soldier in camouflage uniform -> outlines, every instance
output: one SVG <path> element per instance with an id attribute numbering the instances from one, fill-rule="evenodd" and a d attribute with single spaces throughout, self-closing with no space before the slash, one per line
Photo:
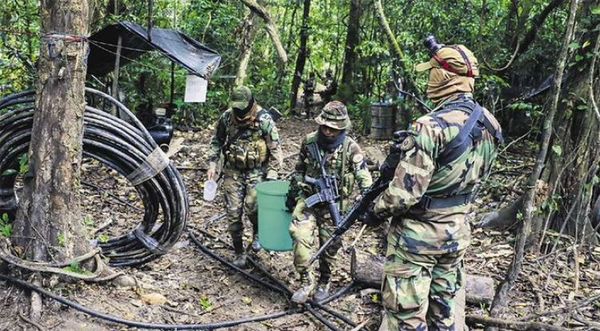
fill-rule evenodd
<path id="1" fill-rule="evenodd" d="M 239 86 L 232 91 L 230 108 L 225 111 L 219 118 L 215 134 L 212 139 L 209 157 L 209 168 L 207 175 L 209 179 L 216 179 L 216 166 L 222 154 L 223 158 L 223 187 L 229 225 L 228 229 L 231 236 L 236 256 L 233 263 L 239 267 L 244 267 L 246 263 L 243 241 L 243 227 L 242 214 L 245 213 L 253 225 L 253 239 L 252 248 L 255 252 L 261 249 L 257 236 L 258 231 L 257 217 L 256 194 L 255 185 L 264 180 L 276 180 L 281 166 L 282 156 L 279 140 L 279 134 L 271 115 L 256 102 L 250 90 L 244 86 Z"/>
<path id="2" fill-rule="evenodd" d="M 432 53 L 432 60 L 417 66 L 418 71 L 429 70 L 427 95 L 437 106 L 433 112 L 418 119 L 410 126 L 407 138 L 400 144 L 404 155 L 395 171 L 395 176 L 389 187 L 375 202 L 373 211 L 366 219 L 372 223 L 392 217 L 391 225 L 388 233 L 386 259 L 382 289 L 382 303 L 385 309 L 385 314 L 380 330 L 454 330 L 455 294 L 463 285 L 464 279 L 463 256 L 470 243 L 471 231 L 466 216 L 470 209 L 474 190 L 482 178 L 488 175 L 496 156 L 498 143 L 502 141 L 501 129 L 493 115 L 473 100 L 474 78 L 479 75 L 477 59 L 464 45 L 452 46 L 442 46 Z"/>
<path id="3" fill-rule="evenodd" d="M 292 300 L 297 303 L 303 303 L 307 301 L 316 287 L 315 300 L 320 301 L 328 295 L 330 278 L 336 254 L 341 246 L 339 242 L 331 246 L 319 260 L 320 278 L 317 286 L 311 267 L 306 264 L 314 252 L 317 238 L 314 233 L 316 227 L 318 234 L 318 239 L 322 245 L 332 234 L 335 229 L 335 225 L 325 204 L 319 204 L 311 208 L 306 207 L 305 199 L 318 192 L 316 188 L 305 182 L 306 176 L 317 178 L 321 177 L 320 165 L 317 160 L 318 156 L 313 156 L 309 150 L 309 145 L 314 143 L 318 147 L 312 150 L 318 150 L 324 163 L 327 173 L 336 177 L 340 196 L 339 209 L 342 211 L 350 205 L 348 199 L 351 194 L 356 182 L 361 190 L 367 189 L 372 183 L 372 179 L 365 162 L 363 154 L 358 144 L 347 135 L 347 130 L 351 125 L 345 105 L 338 101 L 332 101 L 325 105 L 320 114 L 315 120 L 319 126 L 318 130 L 307 135 L 302 144 L 299 156 L 287 201 L 288 208 L 293 211 L 293 220 L 290 226 L 290 233 L 294 241 L 294 264 L 301 277 L 301 288 L 293 294 Z"/>

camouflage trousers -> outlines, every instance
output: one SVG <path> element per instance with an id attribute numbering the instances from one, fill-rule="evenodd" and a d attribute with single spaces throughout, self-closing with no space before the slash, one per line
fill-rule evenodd
<path id="1" fill-rule="evenodd" d="M 317 237 L 319 242 L 319 247 L 327 240 L 331 237 L 336 228 L 330 216 L 327 208 L 307 208 L 303 199 L 300 199 L 296 205 L 292 215 L 293 218 L 289 229 L 293 242 L 293 247 L 294 265 L 298 273 L 313 273 L 313 268 L 307 265 L 307 263 L 317 249 L 316 244 Z M 335 264 L 337 251 L 341 248 L 341 242 L 340 241 L 331 245 L 319 259 L 320 282 L 328 282 L 332 273 Z M 316 237 L 315 230 L 318 232 Z"/>
<path id="2" fill-rule="evenodd" d="M 384 276 L 382 288 L 382 301 L 385 311 L 380 331 L 415 330 L 455 330 L 454 324 L 455 308 L 455 295 L 464 283 L 464 276 L 463 259 L 465 250 L 448 253 L 422 255 L 409 252 L 395 244 L 398 242 L 397 231 L 390 231 L 388 238 L 387 258 L 384 267 Z"/>
<path id="3" fill-rule="evenodd" d="M 225 169 L 223 173 L 223 183 L 222 185 L 226 207 L 227 218 L 229 223 L 228 230 L 232 238 L 242 238 L 244 227 L 242 217 L 244 213 L 248 218 L 253 226 L 253 233 L 257 233 L 258 220 L 256 194 L 256 185 L 262 181 L 263 175 L 262 171 L 241 172 L 229 169 Z"/>

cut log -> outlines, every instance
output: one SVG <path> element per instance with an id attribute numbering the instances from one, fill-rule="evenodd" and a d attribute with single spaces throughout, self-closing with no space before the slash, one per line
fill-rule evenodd
<path id="1" fill-rule="evenodd" d="M 354 281 L 366 287 L 380 289 L 382 280 L 383 270 L 383 266 L 385 258 L 381 256 L 377 256 L 367 253 L 353 250 L 351 258 L 351 275 Z M 495 293 L 494 288 L 494 282 L 492 278 L 474 275 L 466 275 L 465 289 L 466 291 L 466 303 L 478 305 L 483 303 L 487 304 L 491 303 Z"/>

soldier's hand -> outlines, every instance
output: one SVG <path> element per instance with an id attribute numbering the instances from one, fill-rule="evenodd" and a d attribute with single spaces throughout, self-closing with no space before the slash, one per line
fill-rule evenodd
<path id="1" fill-rule="evenodd" d="M 293 212 L 295 208 L 296 204 L 296 198 L 292 195 L 288 193 L 286 197 L 286 199 L 285 203 L 286 207 L 289 212 Z"/>
<path id="2" fill-rule="evenodd" d="M 269 170 L 266 175 L 265 179 L 268 181 L 274 181 L 278 179 L 278 175 L 276 171 L 270 170 Z"/>
<path id="3" fill-rule="evenodd" d="M 371 205 L 369 209 L 362 215 L 358 219 L 364 224 L 365 224 L 369 226 L 377 226 L 385 222 L 386 219 L 379 216 L 375 213 L 373 209 L 373 205 Z"/>
<path id="4" fill-rule="evenodd" d="M 209 165 L 207 172 L 206 172 L 208 181 L 209 180 L 216 180 L 216 165 L 214 162 L 210 162 Z"/>

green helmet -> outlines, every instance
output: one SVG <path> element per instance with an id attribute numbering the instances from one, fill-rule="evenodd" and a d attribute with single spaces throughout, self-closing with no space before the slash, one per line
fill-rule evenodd
<path id="1" fill-rule="evenodd" d="M 331 101 L 324 106 L 321 112 L 315 119 L 316 123 L 320 125 L 324 125 L 334 129 L 340 130 L 344 130 L 349 128 L 351 123 L 348 114 L 346 106 L 342 102 L 338 101 Z"/>

